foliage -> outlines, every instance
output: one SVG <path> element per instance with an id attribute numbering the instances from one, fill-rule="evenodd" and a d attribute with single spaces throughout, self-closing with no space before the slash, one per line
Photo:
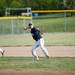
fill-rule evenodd
<path id="1" fill-rule="evenodd" d="M 27 7 L 31 7 L 33 11 L 34 10 L 36 9 L 39 10 L 37 9 L 41 10 L 44 9 L 42 10 L 48 9 L 46 10 L 53 9 L 51 10 L 56 9 L 64 9 L 64 5 L 63 7 L 64 3 L 63 5 L 63 0 L 0 0 L 0 16 L 3 16 L 5 14 L 3 13 L 5 9 L 5 8 L 9 7 L 8 8 L 14 7 L 15 8 L 19 7 L 17 8 L 21 7 L 19 8 Z M 67 6 L 71 6 L 74 10 L 75 6 L 74 8 L 75 2 L 74 0 L 67 0 Z"/>

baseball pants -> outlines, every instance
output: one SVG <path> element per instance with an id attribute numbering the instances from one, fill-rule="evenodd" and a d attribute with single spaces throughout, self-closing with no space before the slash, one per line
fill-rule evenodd
<path id="1" fill-rule="evenodd" d="M 37 58 L 37 55 L 36 51 L 38 47 L 40 47 L 45 55 L 46 56 L 48 56 L 48 50 L 45 48 L 44 43 L 44 39 L 42 38 L 37 41 L 35 43 L 32 49 L 32 54 L 35 58 L 36 55 Z"/>

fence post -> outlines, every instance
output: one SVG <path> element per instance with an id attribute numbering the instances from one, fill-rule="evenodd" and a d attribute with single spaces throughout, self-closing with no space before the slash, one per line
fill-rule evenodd
<path id="1" fill-rule="evenodd" d="M 13 19 L 11 19 L 11 31 L 12 35 L 14 32 L 14 28 Z"/>
<path id="2" fill-rule="evenodd" d="M 68 13 L 64 12 L 64 30 L 66 33 L 67 29 L 67 14 Z"/>

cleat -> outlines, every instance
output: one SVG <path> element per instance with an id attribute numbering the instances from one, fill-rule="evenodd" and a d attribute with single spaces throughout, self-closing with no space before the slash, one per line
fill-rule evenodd
<path id="1" fill-rule="evenodd" d="M 38 56 L 36 59 L 37 60 L 39 60 Z"/>
<path id="2" fill-rule="evenodd" d="M 46 55 L 46 58 L 49 59 L 49 57 L 50 56 Z"/>
<path id="3" fill-rule="evenodd" d="M 40 57 L 36 56 L 34 57 L 34 61 L 37 60 L 39 60 L 39 58 Z"/>

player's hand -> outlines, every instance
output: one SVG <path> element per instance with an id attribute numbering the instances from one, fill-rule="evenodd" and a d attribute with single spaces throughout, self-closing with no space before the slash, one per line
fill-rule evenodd
<path id="1" fill-rule="evenodd" d="M 27 30 L 27 27 L 24 27 L 24 30 Z"/>

